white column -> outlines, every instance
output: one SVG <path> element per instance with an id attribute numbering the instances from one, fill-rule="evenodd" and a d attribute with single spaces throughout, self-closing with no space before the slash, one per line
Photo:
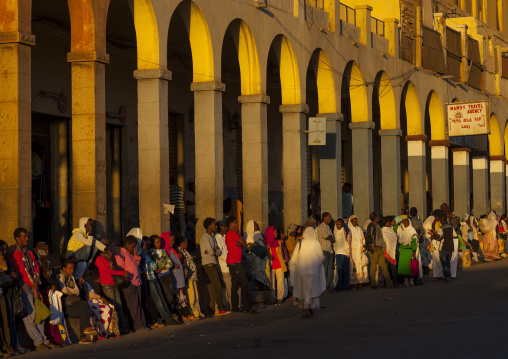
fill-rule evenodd
<path id="1" fill-rule="evenodd" d="M 326 146 L 320 146 L 320 172 L 321 206 L 322 212 L 330 212 L 334 219 L 342 216 L 342 200 L 341 175 L 342 162 L 341 157 L 341 122 L 343 118 L 342 114 L 338 113 L 332 113 L 328 114 L 318 114 L 317 117 L 326 117 Z"/>

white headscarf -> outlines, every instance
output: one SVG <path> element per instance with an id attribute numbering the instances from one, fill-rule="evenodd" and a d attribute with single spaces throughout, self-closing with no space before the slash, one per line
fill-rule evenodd
<path id="1" fill-rule="evenodd" d="M 392 263 L 396 264 L 396 255 L 397 239 L 398 241 L 397 235 L 391 226 L 387 226 L 389 227 L 383 227 L 382 229 L 383 239 L 385 243 L 386 247 L 386 254 L 390 257 L 389 259 Z"/>
<path id="2" fill-rule="evenodd" d="M 314 228 L 310 227 L 307 227 L 304 231 L 303 235 L 303 239 L 301 240 L 308 240 L 310 239 L 317 240 L 317 234 Z"/>
<path id="3" fill-rule="evenodd" d="M 79 220 L 79 229 L 86 237 L 87 233 L 85 227 L 85 226 L 87 223 L 91 218 L 89 217 L 81 217 Z"/>
<path id="4" fill-rule="evenodd" d="M 357 216 L 353 215 L 349 218 L 348 224 L 348 228 L 350 229 L 352 237 L 352 242 L 356 241 L 355 240 L 360 242 L 361 243 L 363 239 L 363 232 L 362 228 L 358 225 L 356 227 L 352 224 L 352 220 L 356 218 L 357 220 Z"/>
<path id="5" fill-rule="evenodd" d="M 255 231 L 255 224 L 254 220 L 249 220 L 251 221 L 247 222 L 244 236 L 245 241 L 246 240 L 247 244 L 255 244 L 264 245 L 264 239 L 262 233 L 259 231 Z"/>
<path id="6" fill-rule="evenodd" d="M 247 244 L 253 244 L 255 243 L 254 236 L 254 231 L 255 233 L 254 227 L 255 229 L 254 221 L 252 220 L 248 221 L 245 228 L 245 232 L 246 240 Z"/>
<path id="7" fill-rule="evenodd" d="M 496 219 L 496 215 L 495 213 L 491 211 L 488 216 L 487 218 L 480 219 L 479 224 L 480 231 L 484 234 L 489 233 L 494 233 L 496 227 L 498 223 Z"/>
<path id="8" fill-rule="evenodd" d="M 425 221 L 423 224 L 423 227 L 425 231 L 425 235 L 427 239 L 430 239 L 430 234 L 427 232 L 432 229 L 432 225 L 435 219 L 435 217 L 433 216 L 429 216 Z"/>
<path id="9" fill-rule="evenodd" d="M 405 227 L 402 223 L 398 228 L 399 242 L 403 245 L 411 245 L 412 239 L 416 237 L 417 238 L 418 236 L 416 231 L 414 227 L 410 223 L 408 227 Z"/>
<path id="10" fill-rule="evenodd" d="M 134 227 L 136 228 L 132 228 L 127 234 L 127 236 L 129 236 L 131 235 L 135 237 L 137 241 L 137 244 L 140 250 L 143 236 L 142 232 L 140 228 Z"/>

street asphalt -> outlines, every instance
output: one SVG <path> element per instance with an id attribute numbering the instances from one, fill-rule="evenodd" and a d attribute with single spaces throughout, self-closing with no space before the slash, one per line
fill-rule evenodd
<path id="1" fill-rule="evenodd" d="M 320 298 L 322 307 L 310 320 L 299 317 L 300 312 L 290 301 L 280 306 L 270 306 L 255 314 L 230 314 L 217 319 L 209 319 L 179 326 L 170 326 L 97 342 L 91 345 L 74 345 L 64 348 L 25 354 L 25 359 L 40 358 L 106 359 L 205 358 L 259 359 L 276 358 L 454 358 L 508 358 L 508 258 L 494 263 L 486 263 L 459 271 L 458 278 L 447 284 L 442 281 L 432 281 L 426 274 L 423 285 L 409 288 L 381 289 L 373 290 L 369 288 L 325 295 Z"/>

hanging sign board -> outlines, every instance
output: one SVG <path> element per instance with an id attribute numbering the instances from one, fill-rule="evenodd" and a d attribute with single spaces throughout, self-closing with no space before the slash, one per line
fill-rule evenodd
<path id="1" fill-rule="evenodd" d="M 478 101 L 476 102 L 467 102 L 459 103 L 459 102 L 447 104 L 447 115 L 449 136 L 464 136 L 475 135 L 490 134 L 489 115 L 490 114 L 488 101 Z"/>
<path id="2" fill-rule="evenodd" d="M 308 146 L 326 146 L 326 117 L 309 117 L 308 136 Z"/>

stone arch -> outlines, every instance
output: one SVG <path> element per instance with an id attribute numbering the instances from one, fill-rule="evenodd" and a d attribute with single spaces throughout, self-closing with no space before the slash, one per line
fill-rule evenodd
<path id="1" fill-rule="evenodd" d="M 94 2 L 91 0 L 76 1 L 68 0 L 69 11 L 71 26 L 71 52 L 106 52 L 106 32 L 107 14 L 109 5 L 109 1 Z"/>
<path id="2" fill-rule="evenodd" d="M 136 29 L 137 55 L 138 69 L 154 69 L 159 68 L 161 63 L 160 58 L 159 35 L 156 16 L 150 0 L 134 0 L 133 8 L 135 31 Z"/>
<path id="3" fill-rule="evenodd" d="M 252 95 L 261 93 L 261 83 L 260 68 L 257 45 L 254 37 L 250 28 L 246 22 L 240 19 L 235 19 L 230 24 L 227 31 L 231 31 L 236 47 L 238 55 L 238 60 L 240 68 L 241 86 L 241 95 Z"/>
<path id="4" fill-rule="evenodd" d="M 188 33 L 192 56 L 193 70 L 193 82 L 209 82 L 214 81 L 214 65 L 213 48 L 208 24 L 203 13 L 197 4 L 192 1 L 183 1 L 176 9 L 175 13 L 179 13 L 182 18 Z"/>
<path id="5" fill-rule="evenodd" d="M 350 61 L 347 65 L 344 74 L 348 82 L 349 96 L 351 103 L 351 122 L 365 122 L 369 120 L 369 110 L 366 85 L 361 69 L 355 61 Z"/>
<path id="6" fill-rule="evenodd" d="M 432 90 L 429 94 L 427 99 L 426 106 L 426 113 L 428 116 L 430 123 L 430 139 L 434 141 L 439 141 L 446 140 L 446 129 L 445 118 L 443 110 L 442 104 L 436 91 Z"/>
<path id="7" fill-rule="evenodd" d="M 375 91 L 376 91 L 379 104 L 380 118 L 380 129 L 398 129 L 396 108 L 395 99 L 393 88 L 389 77 L 386 72 L 382 71 L 376 76 L 375 85 Z"/>
<path id="8" fill-rule="evenodd" d="M 503 156 L 503 152 L 501 136 L 498 119 L 495 113 L 492 113 L 489 120 L 490 128 L 490 134 L 488 135 L 489 143 L 489 156 Z"/>
<path id="9" fill-rule="evenodd" d="M 316 79 L 318 98 L 318 113 L 337 113 L 336 96 L 336 88 L 333 73 L 329 59 L 325 52 L 321 49 L 316 49 L 311 57 L 311 61 L 316 75 Z"/>
<path id="10" fill-rule="evenodd" d="M 301 90 L 299 69 L 296 57 L 291 43 L 287 37 L 283 35 L 277 35 L 273 41 L 272 46 L 275 52 L 279 65 L 281 87 L 282 103 L 284 105 L 301 104 Z"/>
<path id="11" fill-rule="evenodd" d="M 420 104 L 418 96 L 416 89 L 414 85 L 411 81 L 408 81 L 404 87 L 402 97 L 406 114 L 407 135 L 422 135 L 423 131 L 421 117 Z"/>

